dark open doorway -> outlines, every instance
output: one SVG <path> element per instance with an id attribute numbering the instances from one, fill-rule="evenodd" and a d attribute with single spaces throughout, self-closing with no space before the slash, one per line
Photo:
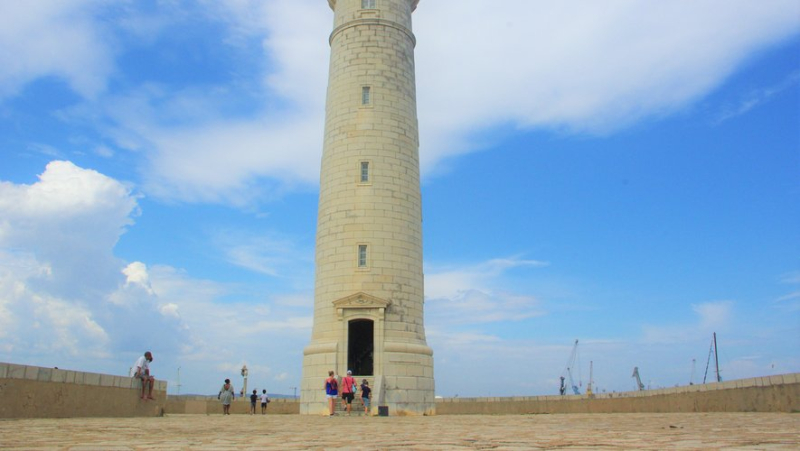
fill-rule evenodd
<path id="1" fill-rule="evenodd" d="M 361 319 L 350 321 L 348 331 L 348 369 L 352 370 L 354 375 L 367 376 L 373 375 L 374 335 L 374 321 Z"/>

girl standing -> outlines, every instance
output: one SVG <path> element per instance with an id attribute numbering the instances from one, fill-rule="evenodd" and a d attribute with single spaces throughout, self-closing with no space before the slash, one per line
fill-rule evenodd
<path id="1" fill-rule="evenodd" d="M 225 383 L 220 390 L 217 398 L 221 400 L 223 407 L 223 415 L 230 415 L 230 405 L 235 396 L 234 395 L 234 390 L 232 384 L 230 383 L 230 379 L 225 379 Z"/>
<path id="2" fill-rule="evenodd" d="M 335 402 L 338 396 L 338 382 L 334 375 L 334 371 L 329 371 L 329 376 L 325 382 L 326 398 L 328 399 L 329 407 L 329 415 L 333 416 L 335 412 Z"/>
<path id="3" fill-rule="evenodd" d="M 361 386 L 361 396 L 362 400 L 365 410 L 365 414 L 369 414 L 371 389 L 366 379 L 363 379 Z"/>

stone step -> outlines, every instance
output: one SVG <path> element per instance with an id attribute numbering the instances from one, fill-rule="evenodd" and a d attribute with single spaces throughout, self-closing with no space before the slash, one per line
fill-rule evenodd
<path id="1" fill-rule="evenodd" d="M 351 405 L 351 416 L 361 416 L 365 415 L 363 402 L 361 398 L 361 385 L 364 378 L 368 381 L 370 388 L 374 388 L 374 376 L 353 376 L 357 383 L 357 391 Z M 341 378 L 339 382 L 340 392 L 335 405 L 335 413 L 340 416 L 347 415 L 346 406 L 341 396 Z"/>

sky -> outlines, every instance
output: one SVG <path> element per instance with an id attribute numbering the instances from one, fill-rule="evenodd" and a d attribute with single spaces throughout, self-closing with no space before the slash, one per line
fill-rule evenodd
<path id="1" fill-rule="evenodd" d="M 714 358 L 707 370 L 712 334 L 717 333 L 720 374 L 728 380 L 800 371 L 800 4 L 795 0 L 583 0 L 537 1 L 422 0 L 414 14 L 423 211 L 426 335 L 432 349 L 438 397 L 557 395 L 561 376 L 571 377 L 582 393 L 592 378 L 595 393 L 634 390 L 634 366 L 648 389 L 714 380 Z M 153 375 L 169 382 L 169 394 L 215 394 L 226 377 L 241 387 L 240 367 L 250 368 L 249 387 L 292 396 L 301 379 L 303 348 L 311 341 L 315 231 L 332 13 L 325 0 L 135 1 L 41 0 L 34 2 L 0 2 L 0 361 L 123 375 L 146 349 L 154 352 Z"/>

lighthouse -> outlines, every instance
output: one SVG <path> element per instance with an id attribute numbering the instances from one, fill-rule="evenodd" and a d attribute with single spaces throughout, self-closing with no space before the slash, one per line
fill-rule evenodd
<path id="1" fill-rule="evenodd" d="M 422 227 L 414 53 L 416 42 L 412 29 L 412 14 L 420 0 L 327 0 L 335 15 L 329 42 L 331 49 L 316 239 L 314 317 L 311 340 L 304 350 L 300 414 L 328 414 L 324 382 L 330 370 L 343 377 L 349 369 L 359 382 L 367 378 L 372 389 L 372 412 L 384 411 L 392 415 L 428 415 L 435 414 L 433 352 L 426 342 L 423 311 L 424 295 L 422 245 Z"/>

